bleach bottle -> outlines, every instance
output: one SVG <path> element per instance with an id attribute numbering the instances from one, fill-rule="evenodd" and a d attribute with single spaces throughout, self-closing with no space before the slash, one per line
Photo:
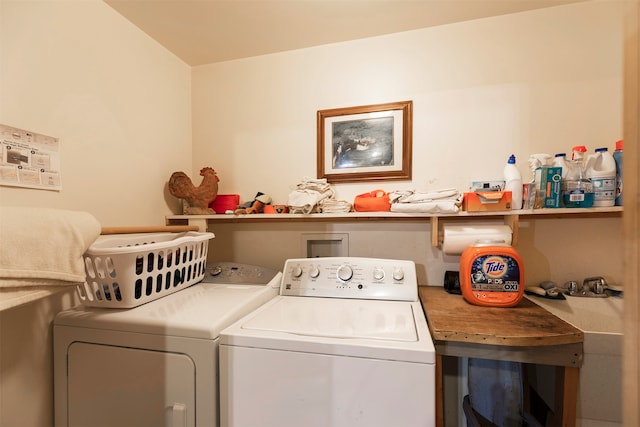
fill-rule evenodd
<path id="1" fill-rule="evenodd" d="M 590 179 L 593 185 L 594 197 L 593 206 L 599 207 L 608 206 L 614 206 L 615 202 L 616 188 L 616 163 L 614 157 L 609 153 L 607 148 L 597 148 L 594 154 L 589 156 L 586 164 L 585 171 L 586 177 Z"/>
<path id="2" fill-rule="evenodd" d="M 509 158 L 504 170 L 505 188 L 506 191 L 511 191 L 512 195 L 512 209 L 516 209 L 518 210 L 522 209 L 523 203 L 523 186 L 522 177 L 516 166 L 516 160 L 515 155 L 512 154 Z"/>
<path id="3" fill-rule="evenodd" d="M 552 164 L 552 166 L 557 167 L 562 167 L 562 179 L 563 181 L 567 179 L 567 177 L 571 175 L 570 169 L 571 165 L 566 158 L 566 153 L 557 153 L 554 157 Z"/>
<path id="4" fill-rule="evenodd" d="M 616 187 L 615 206 L 623 206 L 623 194 L 622 196 L 623 187 L 623 140 L 616 141 L 616 147 L 613 156 L 616 163 Z"/>

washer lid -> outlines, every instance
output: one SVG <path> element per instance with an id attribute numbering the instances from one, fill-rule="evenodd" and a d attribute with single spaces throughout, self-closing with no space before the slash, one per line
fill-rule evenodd
<path id="1" fill-rule="evenodd" d="M 216 339 L 221 330 L 271 299 L 277 295 L 282 274 L 278 273 L 268 285 L 255 285 L 200 283 L 159 299 L 130 309 L 90 308 L 80 306 L 74 309 L 59 313 L 54 321 L 55 325 L 64 325 L 107 330 L 142 333 L 156 335 Z"/>
<path id="2" fill-rule="evenodd" d="M 283 297 L 243 324 L 242 329 L 282 332 L 313 337 L 348 338 L 356 338 L 391 341 L 414 342 L 418 340 L 412 305 L 405 302 L 389 301 L 319 298 Z"/>

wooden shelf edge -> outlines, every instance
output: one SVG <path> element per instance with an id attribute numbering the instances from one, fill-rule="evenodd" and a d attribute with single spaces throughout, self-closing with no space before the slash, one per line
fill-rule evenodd
<path id="1" fill-rule="evenodd" d="M 557 215 L 568 216 L 578 214 L 597 215 L 601 214 L 622 213 L 624 207 L 617 206 L 613 207 L 583 208 L 552 208 L 506 211 L 472 212 L 463 211 L 456 213 L 408 213 L 386 212 L 360 212 L 338 213 L 290 214 L 261 214 L 239 215 L 226 214 L 208 215 L 166 215 L 166 221 L 183 220 L 203 220 L 236 222 L 241 221 L 264 221 L 277 220 L 284 221 L 289 220 L 310 221 L 333 220 L 402 220 L 415 220 L 435 218 L 451 219 L 462 218 L 518 216 L 532 216 Z"/>
<path id="2" fill-rule="evenodd" d="M 521 217 L 552 218 L 564 218 L 574 216 L 614 216 L 621 215 L 624 207 L 616 206 L 614 207 L 580 208 L 554 208 L 484 212 L 434 213 L 363 212 L 299 214 L 261 214 L 239 215 L 228 214 L 206 215 L 169 215 L 165 217 L 166 225 L 178 225 L 185 224 L 198 226 L 201 231 L 205 231 L 209 222 L 231 223 L 256 222 L 281 222 L 285 221 L 302 222 L 315 222 L 328 221 L 337 222 L 360 221 L 408 221 L 431 220 L 432 244 L 435 248 L 441 244 L 440 222 L 450 220 L 501 219 L 512 228 L 513 234 L 512 244 L 517 244 L 519 221 Z"/>

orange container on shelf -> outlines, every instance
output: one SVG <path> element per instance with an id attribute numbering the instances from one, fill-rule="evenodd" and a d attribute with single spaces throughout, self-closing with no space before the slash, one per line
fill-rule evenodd
<path id="1" fill-rule="evenodd" d="M 390 211 L 391 203 L 390 205 L 389 193 L 382 190 L 375 190 L 370 192 L 358 195 L 354 199 L 353 207 L 356 212 L 381 212 Z"/>
<path id="2" fill-rule="evenodd" d="M 486 192 L 465 192 L 464 195 L 462 205 L 464 211 L 475 212 L 512 210 L 512 191 L 488 191 Z"/>
<path id="3" fill-rule="evenodd" d="M 524 268 L 522 260 L 516 250 L 509 245 L 503 243 L 489 242 L 479 242 L 464 249 L 460 259 L 460 286 L 464 299 L 471 304 L 496 307 L 514 307 L 522 300 L 524 293 Z"/>

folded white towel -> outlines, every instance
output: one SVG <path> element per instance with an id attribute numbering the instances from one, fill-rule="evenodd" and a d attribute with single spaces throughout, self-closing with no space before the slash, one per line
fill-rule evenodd
<path id="1" fill-rule="evenodd" d="M 444 189 L 426 193 L 410 190 L 394 192 L 390 193 L 391 208 L 391 212 L 412 213 L 458 213 L 462 200 L 462 193 L 454 189 Z"/>
<path id="2" fill-rule="evenodd" d="M 12 287 L 30 285 L 41 285 L 50 279 L 52 286 L 67 282 L 78 283 L 86 281 L 83 255 L 100 234 L 101 230 L 100 223 L 90 214 L 85 212 L 45 208 L 13 207 L 0 207 L 0 287 Z"/>

